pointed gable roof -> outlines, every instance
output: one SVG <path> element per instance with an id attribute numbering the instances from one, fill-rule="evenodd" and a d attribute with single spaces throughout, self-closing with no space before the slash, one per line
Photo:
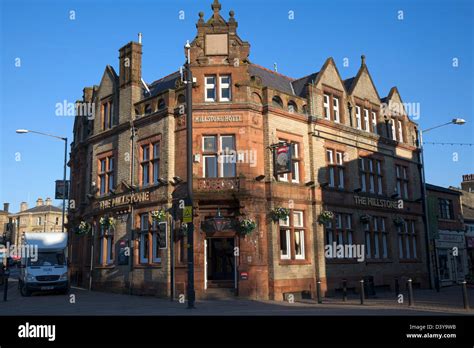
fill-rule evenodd
<path id="1" fill-rule="evenodd" d="M 378 99 L 380 102 L 380 97 L 369 71 L 366 65 L 365 60 L 365 55 L 361 55 L 361 65 L 358 72 L 356 76 L 347 80 L 351 80 L 349 89 L 347 90 L 348 94 L 352 94 L 354 91 L 362 76 L 365 74 L 367 75 L 369 80 Z M 349 84 L 349 81 L 346 83 Z"/>
<path id="2" fill-rule="evenodd" d="M 314 82 L 315 85 L 319 84 L 319 83 L 324 75 L 329 66 L 332 66 L 335 70 L 337 76 L 344 90 L 345 86 L 340 74 L 335 63 L 333 57 L 328 57 L 319 72 L 317 74 L 316 78 Z"/>

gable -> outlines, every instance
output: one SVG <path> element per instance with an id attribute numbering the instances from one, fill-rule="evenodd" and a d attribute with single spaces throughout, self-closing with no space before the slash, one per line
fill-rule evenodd
<path id="1" fill-rule="evenodd" d="M 373 84 L 369 74 L 365 68 L 360 73 L 357 79 L 356 77 L 355 85 L 352 86 L 353 89 L 351 94 L 359 98 L 363 99 L 367 99 L 375 103 L 379 103 L 380 99 L 374 85 Z"/>
<path id="2" fill-rule="evenodd" d="M 101 98 L 108 95 L 113 94 L 115 87 L 116 89 L 118 76 L 117 75 L 111 66 L 107 66 L 102 76 L 99 86 L 97 95 L 98 94 L 99 98 Z"/>
<path id="3" fill-rule="evenodd" d="M 337 69 L 331 59 L 320 72 L 317 77 L 318 78 L 317 87 L 321 88 L 322 85 L 326 85 L 345 92 L 345 88 L 342 80 L 341 79 Z"/>

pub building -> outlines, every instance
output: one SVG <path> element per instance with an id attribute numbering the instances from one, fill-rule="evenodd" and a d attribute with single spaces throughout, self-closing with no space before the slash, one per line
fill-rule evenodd
<path id="1" fill-rule="evenodd" d="M 239 37 L 233 10 L 224 20 L 219 1 L 214 1 L 211 6 L 213 13 L 208 20 L 199 12 L 196 37 L 190 44 L 190 65 L 194 79 L 192 87 L 193 154 L 186 154 L 186 107 L 185 86 L 179 70 L 151 83 L 146 83 L 141 76 L 142 42 L 130 42 L 119 50 L 119 73 L 107 65 L 98 86 L 86 87 L 78 104 L 94 103 L 95 117 L 76 117 L 73 140 L 70 157 L 72 206 L 69 213 L 70 248 L 72 280 L 79 285 L 97 290 L 164 296 L 186 294 L 187 252 L 186 222 L 192 216 L 194 224 L 194 247 L 195 286 L 197 298 L 236 296 L 248 298 L 284 300 L 288 294 L 316 298 L 316 281 L 321 280 L 323 296 L 341 288 L 344 278 L 352 288 L 364 277 L 376 287 L 393 288 L 396 277 L 402 285 L 409 276 L 417 286 L 427 286 L 427 270 L 420 187 L 416 126 L 401 108 L 384 108 L 402 103 L 395 86 L 384 99 L 377 93 L 363 56 L 357 76 L 343 80 L 332 58 L 327 59 L 318 72 L 294 79 L 250 62 L 250 44 Z M 186 156 L 193 159 L 193 210 L 186 208 Z M 335 244 L 356 247 L 343 257 L 326 257 L 325 248 Z"/>

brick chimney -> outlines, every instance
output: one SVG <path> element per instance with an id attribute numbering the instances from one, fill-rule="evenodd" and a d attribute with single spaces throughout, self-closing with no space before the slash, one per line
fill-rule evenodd
<path id="1" fill-rule="evenodd" d="M 46 206 L 50 206 L 51 204 L 51 198 L 47 197 L 49 198 L 46 198 L 45 203 Z"/>
<path id="2" fill-rule="evenodd" d="M 3 210 L 7 212 L 9 211 L 9 203 L 6 203 L 5 201 L 4 205 L 4 209 Z"/>
<path id="3" fill-rule="evenodd" d="M 43 206 L 43 200 L 42 198 L 38 198 L 36 202 L 36 206 L 38 207 L 39 206 Z"/>
<path id="4" fill-rule="evenodd" d="M 20 210 L 21 212 L 26 210 L 28 209 L 28 205 L 27 202 L 21 202 L 20 206 Z"/>
<path id="5" fill-rule="evenodd" d="M 141 68 L 142 62 L 142 43 L 130 42 L 119 50 L 119 62 L 120 66 L 119 73 L 119 123 L 127 122 L 130 121 L 130 116 L 133 120 L 135 117 L 135 111 L 134 104 L 142 98 L 142 87 L 143 89 Z"/>

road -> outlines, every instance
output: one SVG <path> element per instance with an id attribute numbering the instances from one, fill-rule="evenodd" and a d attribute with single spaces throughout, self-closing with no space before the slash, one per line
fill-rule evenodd
<path id="1" fill-rule="evenodd" d="M 186 303 L 172 302 L 168 299 L 162 299 L 144 296 L 134 296 L 93 291 L 89 291 L 72 287 L 70 295 L 46 294 L 39 294 L 28 297 L 21 297 L 17 288 L 17 281 L 14 279 L 9 282 L 8 302 L 3 302 L 3 291 L 0 291 L 0 315 L 384 315 L 428 315 L 473 314 L 474 310 L 468 311 L 464 310 L 460 287 L 443 288 L 440 293 L 430 290 L 415 290 L 415 307 L 409 307 L 406 298 L 404 303 L 399 303 L 393 293 L 378 294 L 377 298 L 366 300 L 364 305 L 360 305 L 358 295 L 351 295 L 346 303 L 338 298 L 325 298 L 322 305 L 310 300 L 305 300 L 293 303 L 272 301 L 262 301 L 238 299 L 198 301 L 194 310 L 186 309 Z M 474 289 L 468 289 L 471 307 L 474 307 Z"/>

